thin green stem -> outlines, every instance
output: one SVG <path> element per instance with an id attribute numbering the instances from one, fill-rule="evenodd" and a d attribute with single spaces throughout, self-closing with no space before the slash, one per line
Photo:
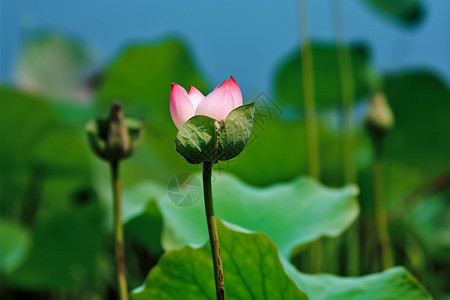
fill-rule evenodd
<path id="1" fill-rule="evenodd" d="M 118 296 L 120 300 L 128 300 L 128 296 L 126 279 L 125 268 L 124 246 L 123 237 L 123 230 L 121 218 L 121 188 L 119 174 L 119 165 L 118 161 L 111 162 L 112 182 L 113 189 L 114 211 L 114 225 L 115 247 L 115 261 L 117 278 L 118 292 Z"/>
<path id="2" fill-rule="evenodd" d="M 308 25 L 306 0 L 299 0 L 298 4 L 299 12 L 299 27 L 301 43 L 302 48 L 301 52 L 303 87 L 304 94 L 303 96 L 304 100 L 305 118 L 307 146 L 308 164 L 309 175 L 318 180 L 320 179 L 320 164 L 316 112 L 315 103 L 313 62 L 313 58 L 310 40 L 308 30 Z M 310 270 L 313 274 L 319 272 L 321 268 L 321 260 L 322 246 L 320 240 L 313 243 L 310 248 Z"/>
<path id="3" fill-rule="evenodd" d="M 342 8 L 342 4 L 341 0 L 331 0 L 335 32 L 337 43 L 337 58 L 339 73 L 341 100 L 343 120 L 343 133 L 342 152 L 345 184 L 356 182 L 356 170 L 353 159 L 354 155 L 354 134 L 353 136 L 354 120 L 353 109 L 355 96 L 354 91 L 354 76 L 350 50 L 345 40 L 345 25 Z M 347 250 L 348 256 L 346 269 L 348 275 L 355 276 L 359 274 L 359 222 L 357 219 L 346 235 L 347 239 Z"/>
<path id="4" fill-rule="evenodd" d="M 218 235 L 216 221 L 214 213 L 211 182 L 212 164 L 211 162 L 205 162 L 203 165 L 203 184 L 206 216 L 208 228 L 211 249 L 213 262 L 217 300 L 224 300 L 225 298 L 224 282 L 222 264 L 220 252 L 219 240 Z"/>
<path id="5" fill-rule="evenodd" d="M 318 141 L 317 124 L 315 102 L 313 62 L 313 58 L 310 40 L 308 30 L 308 26 L 306 0 L 299 0 L 299 22 L 301 42 L 302 48 L 301 53 L 303 81 L 304 101 L 305 115 L 307 146 L 308 163 L 309 173 L 313 178 L 320 179 L 320 163 Z"/>
<path id="6" fill-rule="evenodd" d="M 381 170 L 382 156 L 381 150 L 382 142 L 382 136 L 373 134 L 375 135 L 372 135 L 375 155 L 372 168 L 373 174 L 374 211 L 375 215 L 375 220 L 376 230 L 381 251 L 381 256 L 383 269 L 387 269 L 393 266 L 393 262 L 391 250 L 389 238 L 387 216 L 385 212 L 383 203 L 382 194 Z"/>
<path id="7" fill-rule="evenodd" d="M 355 94 L 354 93 L 354 80 L 353 67 L 350 50 L 345 41 L 345 33 L 342 9 L 342 5 L 340 0 L 333 0 L 334 26 L 337 39 L 337 58 L 339 73 L 341 99 L 343 116 L 343 144 L 344 173 L 345 183 L 354 183 L 356 178 L 356 173 L 353 159 L 354 145 L 354 138 L 353 134 L 354 120 L 353 110 Z"/>

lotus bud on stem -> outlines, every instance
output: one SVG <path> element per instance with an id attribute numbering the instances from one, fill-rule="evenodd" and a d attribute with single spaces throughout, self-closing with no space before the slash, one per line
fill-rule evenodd
<path id="1" fill-rule="evenodd" d="M 253 127 L 255 102 L 243 105 L 242 94 L 234 78 L 230 77 L 209 94 L 205 96 L 194 87 L 190 87 L 189 92 L 177 84 L 172 83 L 170 97 L 170 110 L 173 122 L 179 130 L 175 142 L 175 149 L 191 164 L 203 163 L 203 185 L 205 205 L 205 210 L 211 248 L 217 300 L 225 300 L 224 277 L 220 252 L 219 239 L 213 205 L 211 179 L 212 165 L 220 160 L 225 161 L 234 157 L 242 151 L 249 140 Z"/>
<path id="2" fill-rule="evenodd" d="M 121 218 L 121 189 L 119 171 L 119 165 L 120 161 L 132 155 L 139 145 L 143 130 L 143 126 L 142 122 L 130 119 L 125 119 L 120 103 L 116 102 L 111 106 L 109 115 L 107 119 L 95 119 L 90 121 L 86 126 L 89 142 L 93 152 L 101 158 L 109 162 L 111 169 L 112 185 L 112 189 L 114 208 L 114 232 L 115 264 L 116 268 L 118 297 L 121 300 L 127 300 L 128 296 L 125 267 L 123 228 Z"/>
<path id="3" fill-rule="evenodd" d="M 394 125 L 394 116 L 384 94 L 378 92 L 373 95 L 365 118 L 365 122 L 368 133 L 371 137 L 374 151 L 374 157 L 372 169 L 373 185 L 373 191 L 375 222 L 376 230 L 379 244 L 381 251 L 381 257 L 383 269 L 387 269 L 393 266 L 393 260 L 391 251 L 388 227 L 388 222 L 383 201 L 382 190 L 382 145 L 384 138 L 388 132 Z"/>
<path id="4" fill-rule="evenodd" d="M 385 96 L 383 93 L 378 92 L 373 95 L 370 101 L 369 107 L 366 114 L 365 119 L 365 123 L 368 130 L 370 134 L 374 135 L 384 135 L 393 127 L 394 123 L 394 116 Z"/>

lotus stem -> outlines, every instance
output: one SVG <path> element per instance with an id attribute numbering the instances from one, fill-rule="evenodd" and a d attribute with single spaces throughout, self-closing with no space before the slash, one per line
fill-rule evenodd
<path id="1" fill-rule="evenodd" d="M 347 184 L 356 182 L 356 171 L 353 160 L 354 152 L 354 138 L 353 134 L 354 120 L 353 112 L 354 100 L 354 76 L 350 50 L 345 40 L 345 26 L 342 8 L 342 0 L 331 1 L 335 32 L 337 43 L 336 47 L 337 51 L 337 59 L 339 72 L 341 99 L 343 118 L 343 136 L 342 151 L 344 166 L 344 177 L 346 185 Z M 347 239 L 347 248 L 348 256 L 346 269 L 348 275 L 353 276 L 359 275 L 359 221 L 357 219 L 346 235 Z"/>
<path id="2" fill-rule="evenodd" d="M 317 129 L 317 124 L 315 102 L 313 64 L 313 60 L 308 28 L 307 11 L 306 0 L 298 0 L 299 20 L 299 27 L 301 43 L 301 54 L 303 82 L 305 118 L 306 130 L 306 138 L 308 161 L 308 170 L 310 176 L 318 180 L 320 179 L 320 168 L 319 145 Z M 322 250 L 322 242 L 319 240 L 311 244 L 310 251 L 310 272 L 315 273 L 320 272 L 321 268 Z"/>
<path id="3" fill-rule="evenodd" d="M 115 264 L 117 277 L 118 295 L 119 300 L 128 300 L 128 296 L 127 287 L 125 267 L 124 247 L 123 230 L 121 218 L 121 188 L 119 174 L 119 165 L 118 161 L 111 161 L 112 181 L 113 190 L 114 210 L 114 225 L 115 247 Z"/>
<path id="4" fill-rule="evenodd" d="M 382 136 L 378 135 L 373 135 L 373 140 L 375 155 L 372 168 L 373 176 L 373 188 L 375 223 L 379 244 L 381 251 L 382 266 L 384 270 L 393 266 L 393 260 L 390 245 L 388 229 L 388 225 L 387 216 L 384 209 L 382 194 L 381 179 L 382 175 L 381 173 L 382 155 L 381 151 L 382 141 Z"/>
<path id="5" fill-rule="evenodd" d="M 220 250 L 216 221 L 214 213 L 211 182 L 212 166 L 212 162 L 203 162 L 203 184 L 206 216 L 209 235 L 210 244 L 211 248 L 214 272 L 216 292 L 217 300 L 224 300 L 225 298 L 223 271 Z"/>

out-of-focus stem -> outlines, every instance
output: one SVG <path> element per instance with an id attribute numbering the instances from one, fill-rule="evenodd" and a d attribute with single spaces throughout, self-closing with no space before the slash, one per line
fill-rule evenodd
<path id="1" fill-rule="evenodd" d="M 299 0 L 299 22 L 301 42 L 302 49 L 301 51 L 303 87 L 304 95 L 303 94 L 304 102 L 305 114 L 307 146 L 308 162 L 309 174 L 316 179 L 320 179 L 320 163 L 318 143 L 317 122 L 316 115 L 313 70 L 313 60 L 311 46 L 308 31 L 308 24 L 307 15 L 306 0 Z"/>
<path id="2" fill-rule="evenodd" d="M 381 251 L 381 256 L 383 269 L 387 269 L 393 266 L 393 262 L 391 250 L 389 238 L 387 216 L 384 209 L 382 194 L 382 184 L 381 180 L 382 158 L 381 148 L 382 144 L 382 136 L 378 135 L 372 135 L 373 142 L 375 155 L 372 168 L 373 174 L 373 192 L 374 204 L 375 224 L 379 243 Z"/>
<path id="3" fill-rule="evenodd" d="M 123 230 L 121 218 L 121 188 L 119 174 L 119 165 L 118 161 L 111 162 L 112 180 L 113 191 L 114 209 L 114 225 L 115 247 L 115 261 L 117 278 L 118 294 L 118 298 L 121 300 L 128 300 L 127 284 L 126 280 L 125 267 L 124 246 L 123 237 Z"/>
<path id="4" fill-rule="evenodd" d="M 341 0 L 331 1 L 335 32 L 337 43 L 336 47 L 337 51 L 337 58 L 339 73 L 341 100 L 343 120 L 343 136 L 342 149 L 345 184 L 356 182 L 356 170 L 354 164 L 354 137 L 353 133 L 354 123 L 353 109 L 354 103 L 354 76 L 350 50 L 345 40 L 345 25 L 343 15 Z M 358 275 L 359 271 L 359 223 L 357 219 L 346 235 L 347 239 L 347 250 L 348 256 L 346 270 L 347 268 L 347 275 L 354 276 Z"/>
<path id="5" fill-rule="evenodd" d="M 220 252 L 219 240 L 214 212 L 212 194 L 211 180 L 212 164 L 211 162 L 205 162 L 203 165 L 203 184 L 206 216 L 208 228 L 211 249 L 213 262 L 217 300 L 224 300 L 225 298 L 224 282 L 222 264 Z"/>
<path id="6" fill-rule="evenodd" d="M 302 76 L 303 82 L 305 118 L 308 162 L 309 175 L 318 180 L 320 179 L 320 164 L 317 125 L 314 90 L 313 65 L 313 60 L 308 28 L 306 0 L 298 0 L 299 20 L 299 26 L 301 45 Z M 310 252 L 310 268 L 312 273 L 316 273 L 320 271 L 321 267 L 321 260 L 322 246 L 320 240 L 311 245 Z"/>
<path id="7" fill-rule="evenodd" d="M 337 41 L 337 58 L 339 73 L 341 100 L 343 116 L 343 131 L 344 135 L 343 148 L 344 170 L 345 183 L 354 183 L 356 175 L 353 158 L 354 146 L 354 136 L 352 135 L 354 124 L 353 108 L 354 104 L 354 76 L 350 50 L 345 41 L 345 36 L 344 23 L 342 9 L 342 5 L 340 0 L 333 0 L 331 2 L 333 6 L 334 24 Z"/>

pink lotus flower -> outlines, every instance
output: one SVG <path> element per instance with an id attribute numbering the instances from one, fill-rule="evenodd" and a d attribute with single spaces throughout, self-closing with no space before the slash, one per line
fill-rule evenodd
<path id="1" fill-rule="evenodd" d="M 172 118 L 177 128 L 180 128 L 187 120 L 196 115 L 204 115 L 219 120 L 225 120 L 228 114 L 234 109 L 242 105 L 243 103 L 241 92 L 233 77 L 231 76 L 229 81 L 225 80 L 222 84 L 217 86 L 214 91 L 207 95 L 206 97 L 199 91 L 191 85 L 188 93 L 186 93 L 185 89 L 176 83 L 171 83 L 170 106 L 170 110 Z"/>

